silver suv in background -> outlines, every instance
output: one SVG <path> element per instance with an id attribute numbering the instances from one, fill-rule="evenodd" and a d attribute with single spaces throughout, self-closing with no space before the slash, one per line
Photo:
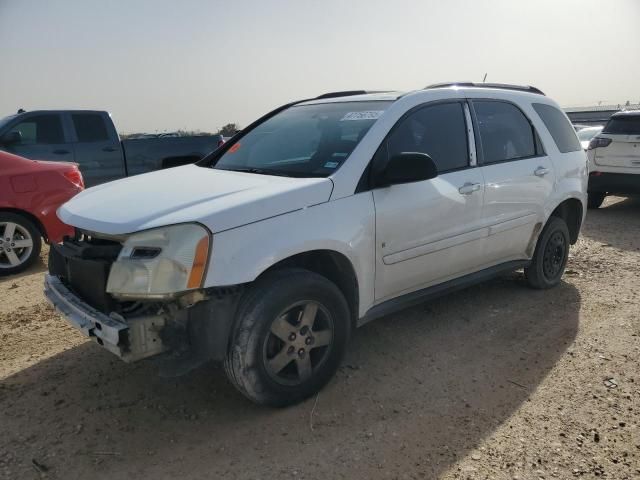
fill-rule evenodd
<path id="1" fill-rule="evenodd" d="M 588 191 L 588 208 L 599 208 L 606 196 L 612 194 L 628 195 L 633 194 L 640 194 L 640 110 L 619 112 L 613 115 L 600 133 L 590 141 L 588 148 L 589 176 Z"/>

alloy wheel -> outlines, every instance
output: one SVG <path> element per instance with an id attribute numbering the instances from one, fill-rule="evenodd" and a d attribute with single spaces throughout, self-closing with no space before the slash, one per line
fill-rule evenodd
<path id="1" fill-rule="evenodd" d="M 313 374 L 329 357 L 334 337 L 334 322 L 328 310 L 319 303 L 312 301 L 302 301 L 290 306 L 278 316 L 272 323 L 264 341 L 263 350 L 263 363 L 268 374 L 275 381 L 283 385 L 295 386 L 307 381 Z"/>
<path id="2" fill-rule="evenodd" d="M 5 269 L 18 267 L 24 263 L 30 258 L 34 245 L 34 241 L 28 230 L 20 224 L 13 222 L 0 222 L 0 252 L 0 269 Z"/>

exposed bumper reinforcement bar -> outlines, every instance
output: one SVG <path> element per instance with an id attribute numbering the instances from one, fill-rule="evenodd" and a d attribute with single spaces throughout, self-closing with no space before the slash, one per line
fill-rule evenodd
<path id="1" fill-rule="evenodd" d="M 115 318 L 116 314 L 107 315 L 95 309 L 81 300 L 62 283 L 57 277 L 46 274 L 45 279 L 44 292 L 47 299 L 74 327 L 88 337 L 92 338 L 99 344 L 125 361 L 130 362 L 160 353 L 165 350 L 159 334 L 165 323 L 165 319 L 161 316 L 147 316 L 137 317 L 125 320 L 121 317 Z"/>

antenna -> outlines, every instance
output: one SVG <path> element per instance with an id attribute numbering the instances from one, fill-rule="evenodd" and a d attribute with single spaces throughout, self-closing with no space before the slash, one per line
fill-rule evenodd
<path id="1" fill-rule="evenodd" d="M 485 83 L 486 82 L 487 74 L 488 73 L 485 73 L 483 78 L 482 83 Z"/>

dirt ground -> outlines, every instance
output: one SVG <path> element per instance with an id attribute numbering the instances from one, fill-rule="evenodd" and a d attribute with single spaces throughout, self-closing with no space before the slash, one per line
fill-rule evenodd
<path id="1" fill-rule="evenodd" d="M 296 407 L 278 410 L 254 406 L 233 390 L 220 368 L 210 364 L 176 380 L 157 377 L 152 362 L 127 365 L 73 331 L 46 304 L 41 292 L 44 262 L 20 277 L 0 279 L 0 479 L 129 479 L 134 478 L 241 479 L 515 479 L 582 478 L 640 479 L 640 200 L 608 198 L 604 209 L 590 211 L 580 240 L 573 250 L 563 284 L 550 291 L 529 290 L 519 272 L 371 323 L 358 331 L 338 376 L 317 396 Z"/>

